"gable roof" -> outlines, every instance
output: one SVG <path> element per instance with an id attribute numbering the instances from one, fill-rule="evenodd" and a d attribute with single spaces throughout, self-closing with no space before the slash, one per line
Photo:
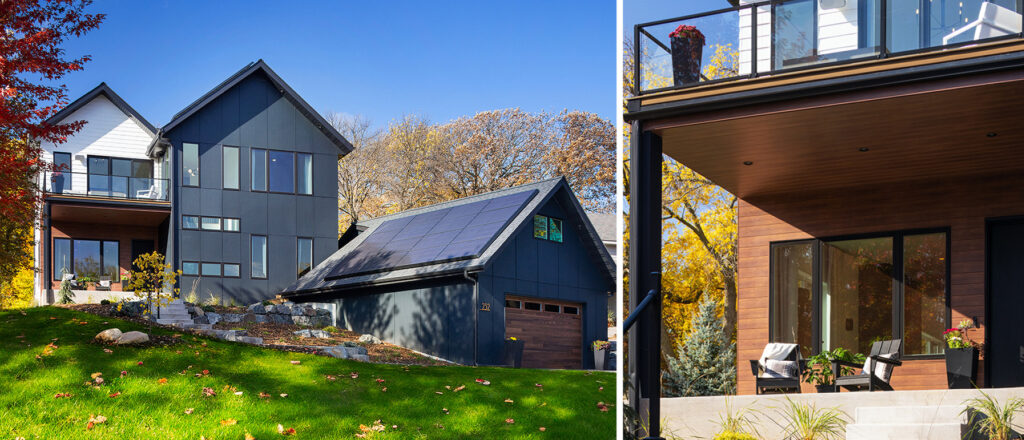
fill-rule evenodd
<path id="1" fill-rule="evenodd" d="M 353 145 L 347 140 L 269 67 L 261 58 L 260 60 L 250 63 L 180 111 L 171 118 L 173 119 L 160 130 L 165 133 L 172 129 L 240 82 L 250 76 L 261 71 L 289 101 L 315 126 L 335 145 L 346 155 L 354 149 Z"/>
<path id="2" fill-rule="evenodd" d="M 609 213 L 601 213 L 588 211 L 587 215 L 591 223 L 595 228 L 598 234 L 604 242 L 617 242 L 616 229 L 616 215 Z"/>
<path id="3" fill-rule="evenodd" d="M 614 279 L 614 264 L 600 237 L 564 177 L 550 179 L 414 209 L 361 222 L 359 226 L 367 229 L 280 293 L 285 297 L 337 292 L 356 288 L 421 280 L 456 275 L 483 270 L 500 252 L 512 243 L 518 230 L 525 224 L 532 221 L 535 214 L 553 198 L 557 199 L 566 210 L 567 216 L 572 217 L 583 226 L 582 242 L 593 258 L 601 263 L 610 279 Z M 515 216 L 479 254 L 471 258 L 453 261 L 440 261 L 413 267 L 399 267 L 395 269 L 355 275 L 342 278 L 332 278 L 333 269 L 345 259 L 380 226 L 387 222 L 483 201 L 492 200 L 529 191 L 537 191 Z"/>
<path id="4" fill-rule="evenodd" d="M 138 122 L 151 135 L 156 136 L 157 129 L 128 104 L 103 81 L 99 85 L 74 101 L 46 120 L 45 123 L 51 125 L 58 124 L 79 109 L 90 102 L 98 96 L 103 95 L 121 111 Z"/>

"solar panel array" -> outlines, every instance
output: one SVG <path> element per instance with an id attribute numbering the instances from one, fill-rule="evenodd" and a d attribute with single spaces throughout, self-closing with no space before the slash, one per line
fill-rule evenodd
<path id="1" fill-rule="evenodd" d="M 386 221 L 381 224 L 364 240 L 343 259 L 339 261 L 327 276 L 327 280 L 421 265 L 475 258 L 485 249 L 535 195 L 538 190 L 531 190 L 474 202 Z"/>

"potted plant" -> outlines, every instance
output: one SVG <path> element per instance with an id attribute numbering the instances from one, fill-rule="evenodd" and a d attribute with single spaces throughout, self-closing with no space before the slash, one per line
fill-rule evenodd
<path id="1" fill-rule="evenodd" d="M 946 330 L 943 335 L 947 345 L 945 353 L 948 389 L 969 389 L 974 387 L 977 380 L 977 375 L 979 355 L 978 345 L 972 342 L 967 335 L 967 330 L 975 327 L 972 320 L 964 320 L 956 327 Z"/>
<path id="2" fill-rule="evenodd" d="M 504 365 L 510 365 L 516 368 L 521 368 L 523 351 L 524 347 L 523 341 L 518 340 L 516 337 L 509 337 L 504 340 L 504 343 L 501 364 Z"/>
<path id="3" fill-rule="evenodd" d="M 77 281 L 87 290 L 94 290 L 94 286 L 97 281 L 98 280 L 91 275 L 82 275 Z"/>
<path id="4" fill-rule="evenodd" d="M 679 25 L 670 35 L 674 85 L 681 85 L 698 82 L 700 78 L 700 67 L 702 56 L 702 49 L 705 43 L 705 37 L 695 26 L 687 25 Z"/>
<path id="5" fill-rule="evenodd" d="M 817 392 L 821 393 L 837 391 L 834 383 L 835 379 L 835 375 L 832 369 L 832 361 L 839 360 L 848 362 L 861 363 L 865 361 L 865 355 L 858 353 L 854 353 L 842 347 L 838 347 L 830 351 L 823 351 L 807 359 L 807 363 L 808 367 L 803 374 L 803 378 L 806 383 L 811 383 L 815 385 Z M 843 367 L 842 373 L 847 374 L 854 369 L 847 367 Z"/>
<path id="6" fill-rule="evenodd" d="M 608 355 L 608 351 L 611 345 L 609 341 L 595 340 L 592 344 L 592 349 L 594 353 L 594 365 L 596 370 L 604 370 L 606 361 Z"/>

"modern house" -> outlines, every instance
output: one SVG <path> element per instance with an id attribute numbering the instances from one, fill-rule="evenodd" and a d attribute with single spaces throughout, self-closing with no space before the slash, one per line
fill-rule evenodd
<path id="1" fill-rule="evenodd" d="M 539 368 L 593 368 L 590 342 L 607 338 L 607 295 L 614 290 L 614 263 L 565 179 L 556 178 L 411 210 L 360 222 L 343 235 L 342 248 L 286 289 L 281 296 L 298 302 L 311 301 L 337 304 L 337 325 L 357 332 L 374 334 L 381 339 L 461 364 L 490 365 L 500 364 L 504 340 L 512 336 L 524 341 L 523 366 Z"/>
<path id="2" fill-rule="evenodd" d="M 986 344 L 977 385 L 984 387 L 1024 387 L 1024 329 L 1017 320 L 1024 314 L 1024 149 L 1018 110 L 1024 93 L 1024 44 L 1019 1 L 937 0 L 794 0 L 747 2 L 715 11 L 637 25 L 634 32 L 634 89 L 624 118 L 632 124 L 631 166 L 631 309 L 659 286 L 656 274 L 660 269 L 660 172 L 663 155 L 686 165 L 738 197 L 737 369 L 739 394 L 754 394 L 754 377 L 747 365 L 770 342 L 797 343 L 804 357 L 840 346 L 864 354 L 875 340 L 901 339 L 903 364 L 892 373 L 891 386 L 898 391 L 946 389 L 943 331 L 968 318 L 981 325 L 968 336 Z M 639 382 L 637 400 L 657 397 L 657 301 L 643 311 L 632 332 L 630 374 Z M 692 74 L 693 51 L 673 51 L 669 34 L 683 24 L 696 27 L 704 36 L 701 73 Z M 736 63 L 712 61 L 716 52 L 735 57 Z M 658 425 L 657 407 L 651 406 L 650 423 Z"/>
<path id="3" fill-rule="evenodd" d="M 353 147 L 261 60 L 248 65 L 182 110 L 164 127 L 156 129 L 103 83 L 52 117 L 50 123 L 86 121 L 85 127 L 62 145 L 44 145 L 45 159 L 63 167 L 41 177 L 45 197 L 36 251 L 38 273 L 37 302 L 51 303 L 63 277 L 74 280 L 78 300 L 99 300 L 121 291 L 121 277 L 139 254 L 159 250 L 174 268 L 183 271 L 179 283 L 182 296 L 193 290 L 203 300 L 213 297 L 225 302 L 247 303 L 271 297 L 337 249 L 337 162 Z"/>

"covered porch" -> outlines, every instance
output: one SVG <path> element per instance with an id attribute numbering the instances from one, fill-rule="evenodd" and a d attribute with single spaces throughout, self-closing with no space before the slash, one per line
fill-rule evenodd
<path id="1" fill-rule="evenodd" d="M 1019 104 L 1024 96 L 1024 69 L 1005 65 L 996 70 L 914 77 L 912 71 L 898 81 L 873 82 L 867 79 L 780 88 L 776 93 L 761 90 L 758 96 L 713 96 L 705 104 L 686 102 L 635 113 L 631 151 L 631 306 L 636 307 L 649 289 L 657 288 L 660 247 L 660 231 L 660 165 L 664 153 L 738 196 L 737 393 L 754 395 L 754 380 L 747 361 L 759 358 L 767 342 L 797 342 L 804 357 L 839 346 L 864 353 L 874 340 L 903 339 L 903 364 L 892 373 L 893 400 L 904 391 L 947 389 L 942 331 L 968 318 L 979 325 L 968 337 L 985 345 L 977 385 L 984 387 L 1024 387 L 1024 329 L 1018 323 L 1024 311 L 1024 196 L 1024 131 L 1019 122 Z M 671 421 L 670 407 L 647 406 L 646 396 L 657 396 L 656 329 L 644 326 L 656 317 L 657 310 L 641 315 L 631 337 L 630 374 L 637 378 L 642 417 L 654 426 L 659 416 Z M 815 388 L 805 384 L 801 396 L 812 396 Z"/>
<path id="2" fill-rule="evenodd" d="M 40 303 L 47 304 L 59 301 L 59 291 L 63 278 L 71 280 L 75 303 L 99 302 L 105 299 L 115 301 L 125 297 L 125 277 L 132 269 L 132 263 L 139 255 L 155 251 L 166 252 L 170 210 L 168 202 L 78 201 L 51 197 L 46 199 L 44 206 L 44 220 L 40 241 L 39 252 L 41 263 L 39 276 Z"/>

